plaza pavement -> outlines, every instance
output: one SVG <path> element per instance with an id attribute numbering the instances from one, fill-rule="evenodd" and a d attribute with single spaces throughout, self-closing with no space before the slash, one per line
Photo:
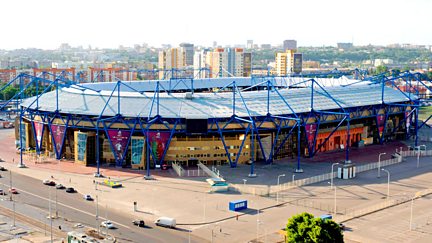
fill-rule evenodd
<path id="1" fill-rule="evenodd" d="M 260 197 L 246 194 L 228 193 L 208 193 L 209 187 L 205 181 L 205 177 L 179 178 L 171 170 L 152 173 L 156 180 L 143 180 L 144 172 L 125 169 L 109 168 L 102 168 L 102 173 L 112 180 L 121 181 L 124 187 L 119 189 L 113 189 L 100 185 L 96 187 L 93 181 L 101 182 L 103 178 L 93 178 L 94 167 L 87 167 L 68 162 L 49 161 L 42 164 L 35 164 L 28 161 L 24 163 L 30 168 L 22 169 L 16 168 L 19 156 L 15 151 L 14 144 L 13 131 L 1 130 L 0 135 L 0 157 L 7 161 L 0 164 L 16 172 L 43 180 L 53 176 L 57 182 L 74 187 L 82 194 L 98 195 L 100 204 L 121 212 L 129 214 L 134 217 L 152 220 L 160 216 L 167 216 L 176 218 L 180 228 L 192 229 L 193 233 L 211 241 L 212 231 L 214 242 L 244 242 L 256 238 L 257 234 L 261 241 L 272 242 L 283 239 L 275 233 L 286 224 L 287 219 L 296 213 L 307 211 L 317 215 L 333 212 L 333 192 L 325 182 L 284 191 L 280 193 L 280 202 L 286 203 L 278 206 L 274 197 Z M 357 179 L 347 180 L 336 180 L 338 212 L 365 207 L 379 203 L 385 200 L 387 181 L 386 175 L 383 171 L 380 178 L 376 178 L 376 170 L 357 174 Z M 420 169 L 416 168 L 413 157 L 406 162 L 385 168 L 392 172 L 391 197 L 410 195 L 424 188 L 431 188 L 431 159 L 427 158 L 421 158 Z M 296 174 L 296 178 L 329 172 L 330 162 L 339 161 L 331 158 L 329 162 L 310 161 L 302 164 L 306 173 Z M 249 202 L 250 210 L 240 214 L 228 211 L 228 201 L 246 198 Z M 258 167 L 258 179 L 273 184 L 276 178 L 274 173 L 266 174 L 266 167 L 277 167 L 268 169 L 278 171 L 279 162 L 273 166 Z M 368 147 L 358 153 L 358 157 L 366 154 L 377 157 L 376 151 L 389 151 L 388 155 L 402 144 L 395 144 L 391 146 L 383 145 L 370 152 Z M 138 212 L 133 211 L 133 201 L 138 201 Z M 242 173 L 241 168 L 234 168 L 233 174 Z M 351 157 L 353 161 L 358 161 L 354 151 Z M 335 154 L 343 158 L 344 152 Z M 311 167 L 319 166 L 313 173 Z M 287 173 L 285 180 L 292 179 Z M 252 183 L 249 177 L 247 183 Z M 259 215 L 257 209 L 261 209 Z M 237 221 L 236 215 L 240 215 Z"/>

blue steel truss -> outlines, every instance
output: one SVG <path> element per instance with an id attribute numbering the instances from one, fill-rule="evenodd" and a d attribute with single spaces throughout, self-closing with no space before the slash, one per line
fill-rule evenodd
<path id="1" fill-rule="evenodd" d="M 378 115 L 384 115 L 384 132 L 389 117 L 396 115 L 403 116 L 405 120 L 392 130 L 395 131 L 407 124 L 407 118 L 414 121 L 415 142 L 417 146 L 417 132 L 432 116 L 431 115 L 419 125 L 418 111 L 421 106 L 431 102 L 430 98 L 420 98 L 420 86 L 432 92 L 431 81 L 426 79 L 423 74 L 404 72 L 397 74 L 385 74 L 359 81 L 364 82 L 380 83 L 382 87 L 382 104 L 378 105 L 344 108 L 325 88 L 312 78 L 289 86 L 294 87 L 306 83 L 311 95 L 310 106 L 310 112 L 297 114 L 291 107 L 287 99 L 280 94 L 271 77 L 261 82 L 251 81 L 250 87 L 241 89 L 235 81 L 221 88 L 216 92 L 232 92 L 232 116 L 224 119 L 216 118 L 208 120 L 209 132 L 219 135 L 225 150 L 227 159 L 231 167 L 236 167 L 247 137 L 250 136 L 251 174 L 254 174 L 255 157 L 255 148 L 260 149 L 266 163 L 272 163 L 283 146 L 293 135 L 297 133 L 297 170 L 301 170 L 300 163 L 302 146 L 307 148 L 310 156 L 314 156 L 320 149 L 343 124 L 347 123 L 347 131 L 346 160 L 349 160 L 350 134 L 350 121 L 367 118 L 374 118 L 378 130 Z M 122 86 L 132 89 L 128 84 L 118 79 L 98 117 L 73 114 L 63 114 L 58 104 L 58 88 L 67 87 L 83 90 L 101 91 L 86 87 L 67 79 L 58 76 L 53 80 L 49 80 L 40 76 L 33 76 L 26 74 L 20 74 L 5 85 L 0 90 L 19 81 L 20 91 L 7 101 L 1 103 L 0 110 L 12 103 L 16 102 L 17 106 L 25 97 L 25 91 L 32 85 L 44 87 L 43 91 L 36 94 L 36 98 L 31 105 L 19 108 L 19 119 L 21 125 L 24 119 L 31 121 L 36 119 L 50 128 L 52 124 L 60 124 L 72 129 L 93 129 L 96 133 L 96 155 L 97 173 L 99 173 L 100 164 L 99 151 L 100 147 L 99 140 L 100 130 L 107 134 L 114 124 L 125 124 L 131 135 L 138 132 L 146 138 L 147 175 L 150 176 L 150 159 L 156 165 L 162 165 L 172 139 L 177 134 L 187 134 L 180 124 L 184 124 L 185 120 L 181 118 L 173 119 L 166 119 L 159 114 L 159 97 L 160 91 L 170 93 L 181 82 L 194 92 L 193 79 L 172 79 L 168 87 L 163 87 L 162 83 L 157 82 L 151 102 L 151 107 L 148 114 L 142 117 L 123 117 L 120 108 L 120 95 Z M 266 87 L 267 97 L 267 116 L 252 116 L 249 108 L 243 97 L 242 93 L 258 87 Z M 156 158 L 149 143 L 149 132 L 158 131 L 170 132 L 168 141 L 161 158 Z M 38 109 L 39 98 L 45 93 L 55 89 L 57 108 L 55 112 L 47 112 Z M 223 136 L 230 133 L 244 134 L 245 138 L 242 142 L 237 154 L 233 159 Z M 392 87 L 401 92 L 408 98 L 408 102 L 385 104 L 384 86 Z M 314 109 L 314 94 L 319 94 L 325 96 L 334 102 L 339 108 L 332 110 L 323 111 Z M 286 115 L 274 115 L 270 113 L 271 100 L 276 97 L 269 94 L 276 94 L 277 99 L 292 112 Z M 308 141 L 301 140 L 301 131 L 305 132 L 305 127 L 311 119 L 317 124 L 312 147 Z M 316 147 L 316 141 L 320 124 L 337 124 L 323 142 Z M 118 106 L 115 117 L 108 117 L 104 115 L 110 99 L 117 99 Z M 262 142 L 262 135 L 274 133 L 269 154 L 266 154 Z M 246 117 L 238 116 L 235 108 L 238 103 L 248 112 Z M 114 153 L 117 166 L 122 165 L 127 151 L 127 147 L 121 157 Z M 60 159 L 66 139 L 62 139 L 60 154 L 56 154 L 56 158 Z M 404 82 L 409 92 L 402 92 L 399 82 Z M 239 125 L 237 129 L 228 129 L 228 125 L 235 123 Z M 278 144 L 279 137 L 283 131 L 286 132 L 282 141 Z M 20 137 L 21 165 L 23 147 L 21 135 Z M 379 137 L 380 144 L 384 141 L 384 134 Z M 267 123 L 271 123 L 274 127 L 263 126 Z M 112 142 L 108 136 L 111 148 L 114 152 Z M 36 108 L 29 108 L 36 103 Z M 158 129 L 152 129 L 156 124 Z M 41 147 L 37 146 L 38 153 Z M 22 133 L 22 125 L 19 132 Z"/>

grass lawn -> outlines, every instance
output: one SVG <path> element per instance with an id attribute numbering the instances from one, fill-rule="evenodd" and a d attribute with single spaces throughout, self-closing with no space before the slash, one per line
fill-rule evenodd
<path id="1" fill-rule="evenodd" d="M 419 119 L 424 121 L 425 120 L 431 115 L 432 115 L 432 106 L 428 106 L 426 107 L 422 107 L 420 108 Z"/>

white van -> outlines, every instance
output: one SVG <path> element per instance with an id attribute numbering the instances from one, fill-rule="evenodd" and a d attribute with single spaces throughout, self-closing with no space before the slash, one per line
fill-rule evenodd
<path id="1" fill-rule="evenodd" d="M 173 218 L 165 217 L 161 217 L 157 219 L 154 223 L 158 226 L 162 226 L 171 228 L 175 228 L 176 226 L 176 220 Z"/>

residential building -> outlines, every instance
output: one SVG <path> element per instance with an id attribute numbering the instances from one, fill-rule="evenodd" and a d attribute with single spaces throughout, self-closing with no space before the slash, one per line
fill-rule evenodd
<path id="1" fill-rule="evenodd" d="M 193 66 L 194 56 L 194 44 L 186 43 L 181 43 L 180 46 L 181 52 L 183 52 L 185 56 L 185 65 L 188 66 Z"/>
<path id="2" fill-rule="evenodd" d="M 249 49 L 253 49 L 254 46 L 253 41 L 254 40 L 247 40 L 247 43 L 246 48 Z"/>
<path id="3" fill-rule="evenodd" d="M 251 72 L 251 53 L 245 53 L 243 48 L 217 48 L 213 51 L 207 53 L 206 58 L 206 63 L 210 69 L 210 77 L 230 77 L 234 76 L 237 77 L 250 76 Z"/>
<path id="4" fill-rule="evenodd" d="M 353 43 L 337 43 L 337 48 L 341 50 L 348 50 L 353 48 Z"/>
<path id="5" fill-rule="evenodd" d="M 297 41 L 295 40 L 284 40 L 283 43 L 283 49 L 286 50 L 296 50 L 297 48 Z"/>
<path id="6" fill-rule="evenodd" d="M 275 72 L 277 76 L 285 76 L 292 73 L 300 73 L 302 70 L 302 54 L 298 52 L 297 54 L 295 50 L 287 50 L 284 52 L 277 52 L 275 55 Z"/>
<path id="7" fill-rule="evenodd" d="M 210 76 L 210 71 L 209 66 L 206 61 L 207 54 L 210 52 L 209 49 L 204 49 L 194 53 L 194 59 L 193 63 L 194 69 L 194 78 L 209 78 Z"/>
<path id="8" fill-rule="evenodd" d="M 185 56 L 184 52 L 182 52 L 181 48 L 169 48 L 171 49 L 164 50 L 159 52 L 158 64 L 159 74 L 159 79 L 169 79 L 173 77 L 172 72 L 168 71 L 170 70 L 177 69 L 181 69 L 185 68 Z"/>

